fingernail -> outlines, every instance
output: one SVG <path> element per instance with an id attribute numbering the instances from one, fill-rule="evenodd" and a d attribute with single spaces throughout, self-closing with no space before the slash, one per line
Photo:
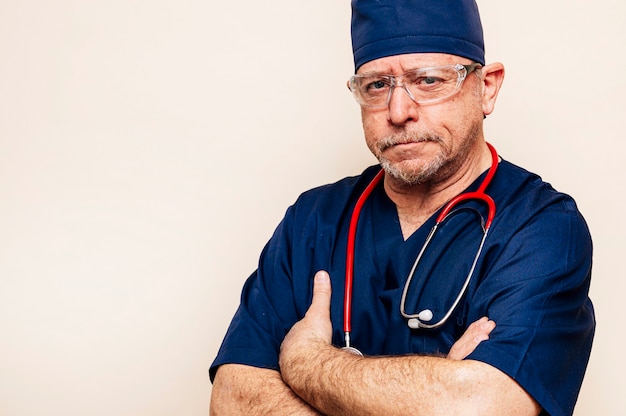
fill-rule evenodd
<path id="1" fill-rule="evenodd" d="M 319 283 L 325 283 L 329 282 L 330 278 L 328 273 L 325 271 L 318 271 L 315 276 L 315 281 Z"/>

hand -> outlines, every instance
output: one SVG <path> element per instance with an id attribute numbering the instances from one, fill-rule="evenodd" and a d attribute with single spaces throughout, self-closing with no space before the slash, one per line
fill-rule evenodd
<path id="1" fill-rule="evenodd" d="M 489 339 L 489 335 L 496 325 L 494 321 L 489 320 L 487 317 L 483 317 L 470 325 L 462 336 L 454 343 L 449 352 L 447 358 L 454 360 L 462 360 L 475 350 L 476 347 L 483 341 Z"/>
<path id="2" fill-rule="evenodd" d="M 332 324 L 330 318 L 331 284 L 330 277 L 326 271 L 318 271 L 315 276 L 314 281 L 313 296 L 312 303 L 303 319 L 296 323 L 287 334 L 282 343 L 280 353 L 280 365 L 283 375 L 288 370 L 291 360 L 297 359 L 298 356 L 306 358 L 308 354 L 307 355 L 306 351 L 316 347 L 320 347 L 331 346 L 332 338 Z"/>
<path id="3" fill-rule="evenodd" d="M 330 310 L 331 288 L 330 277 L 326 271 L 318 271 L 315 276 L 312 303 L 303 319 L 295 324 L 287 334 L 281 346 L 280 357 L 280 366 L 284 376 L 291 363 L 299 357 L 304 359 L 311 356 L 310 354 L 314 348 L 326 347 L 331 346 L 332 334 L 332 325 L 330 319 Z M 460 339 L 455 342 L 447 356 L 448 359 L 461 360 L 468 356 L 483 341 L 489 339 L 489 335 L 496 325 L 494 321 L 490 320 L 485 316 L 470 325 Z"/>

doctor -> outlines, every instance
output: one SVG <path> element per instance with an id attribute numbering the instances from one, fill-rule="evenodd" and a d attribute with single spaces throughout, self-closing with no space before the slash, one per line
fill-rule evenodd
<path id="1" fill-rule="evenodd" d="M 482 26 L 474 0 L 353 0 L 352 35 L 356 75 L 348 84 L 361 108 L 366 143 L 384 170 L 384 177 L 364 204 L 356 237 L 354 292 L 352 304 L 352 344 L 364 353 L 364 358 L 343 350 L 344 279 L 349 221 L 357 199 L 381 168 L 369 167 L 361 175 L 303 193 L 290 209 L 261 254 L 258 269 L 250 276 L 242 292 L 241 303 L 209 372 L 213 383 L 210 415 L 465 415 L 572 415 L 591 349 L 595 323 L 592 305 L 588 297 L 591 268 L 591 239 L 585 222 L 571 197 L 558 192 L 534 175 L 500 157 L 497 171 L 485 191 L 495 200 L 496 214 L 473 278 L 451 318 L 437 329 L 411 328 L 400 312 L 400 298 L 415 257 L 423 245 L 439 211 L 455 196 L 479 188 L 493 163 L 483 132 L 483 119 L 492 112 L 505 72 L 501 63 L 485 65 Z M 405 308 L 417 312 L 427 305 L 437 320 L 450 306 L 467 273 L 458 273 L 473 261 L 476 251 L 472 243 L 482 228 L 472 219 L 485 210 L 470 201 L 449 223 L 412 284 Z"/>

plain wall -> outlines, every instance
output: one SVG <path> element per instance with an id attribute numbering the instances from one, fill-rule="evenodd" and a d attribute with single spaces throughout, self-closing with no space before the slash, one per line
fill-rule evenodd
<path id="1" fill-rule="evenodd" d="M 242 282 L 254 270 L 260 251 L 287 208 L 303 190 L 358 173 L 374 161 L 363 144 L 358 107 L 344 85 L 353 70 L 349 34 L 350 2 L 334 0 L 302 1 L 96 0 L 0 0 L 0 415 L 205 415 L 211 391 L 207 371 L 237 305 Z M 626 174 L 624 160 L 625 78 L 625 4 L 620 0 L 530 0 L 523 2 L 480 0 L 489 62 L 503 61 L 508 73 L 494 114 L 486 120 L 487 137 L 505 158 L 540 174 L 555 187 L 574 196 L 589 224 L 596 244 L 592 296 L 599 320 L 593 354 L 575 415 L 617 415 L 623 413 L 623 325 L 617 311 L 625 290 L 623 263 L 626 227 L 622 214 Z"/>

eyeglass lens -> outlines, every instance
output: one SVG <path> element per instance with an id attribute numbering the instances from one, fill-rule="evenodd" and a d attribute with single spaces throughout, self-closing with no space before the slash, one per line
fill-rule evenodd
<path id="1" fill-rule="evenodd" d="M 455 65 L 430 68 L 423 68 L 412 70 L 398 76 L 371 74 L 354 75 L 351 81 L 351 88 L 357 101 L 363 106 L 380 107 L 386 106 L 391 92 L 397 87 L 404 88 L 415 102 L 422 103 L 438 101 L 446 98 L 456 93 L 460 88 L 467 74 L 475 69 L 476 65 Z"/>

